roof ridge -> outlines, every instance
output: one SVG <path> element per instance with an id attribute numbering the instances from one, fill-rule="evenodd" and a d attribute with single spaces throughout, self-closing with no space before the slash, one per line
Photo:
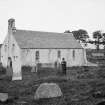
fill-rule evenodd
<path id="1" fill-rule="evenodd" d="M 23 31 L 30 32 L 34 32 L 47 33 L 51 33 L 55 34 L 53 33 L 58 34 L 69 34 L 67 35 L 71 34 L 73 33 L 65 33 L 61 32 L 63 33 L 59 32 L 55 32 L 47 31 L 43 31 L 39 30 L 41 31 L 30 30 L 20 29 L 16 29 L 16 31 Z"/>

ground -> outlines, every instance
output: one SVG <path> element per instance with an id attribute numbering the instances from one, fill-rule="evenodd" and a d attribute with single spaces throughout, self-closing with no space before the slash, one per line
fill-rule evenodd
<path id="1" fill-rule="evenodd" d="M 4 104 L 10 105 L 8 104 L 16 103 L 22 101 L 28 102 L 27 103 L 27 105 L 67 105 L 94 105 L 104 99 L 105 93 L 105 89 L 104 91 L 105 85 L 105 68 L 103 67 L 72 67 L 67 70 L 67 74 L 66 76 L 62 75 L 61 71 L 46 69 L 46 72 L 45 70 L 41 70 L 37 73 L 31 73 L 29 69 L 28 71 L 26 67 L 24 70 L 23 75 L 23 80 L 21 81 L 11 81 L 11 78 L 7 77 L 4 72 L 3 76 L 1 73 L 0 82 L 0 92 L 7 92 L 9 95 L 10 102 Z M 63 96 L 61 97 L 50 99 L 45 99 L 38 101 L 34 101 L 33 98 L 36 90 L 41 83 L 43 83 L 44 82 L 52 82 L 56 83 L 60 86 L 62 93 L 63 91 Z M 98 96 L 96 93 L 98 92 L 102 92 L 102 94 Z M 20 105 L 19 103 L 18 105 Z"/>
<path id="2" fill-rule="evenodd" d="M 96 58 L 91 59 L 91 57 L 89 57 L 90 53 L 88 54 L 87 55 L 88 61 L 95 61 L 91 63 L 97 63 L 97 64 L 101 63 L 101 65 L 94 67 L 72 67 L 67 69 L 67 75 L 62 75 L 61 71 L 49 68 L 39 69 L 37 73 L 32 73 L 30 67 L 26 67 L 22 68 L 22 72 L 23 78 L 21 81 L 11 81 L 11 78 L 6 76 L 4 71 L 6 70 L 4 69 L 2 67 L 2 69 L 0 68 L 0 92 L 5 92 L 9 94 L 9 101 L 8 101 L 5 103 L 0 103 L 0 105 L 2 104 L 9 105 L 51 105 L 95 105 L 100 102 L 104 100 L 105 102 L 105 64 L 105 60 L 103 59 L 100 61 Z M 60 86 L 62 93 L 63 91 L 63 96 L 61 97 L 56 98 L 46 99 L 37 100 L 37 101 L 33 99 L 35 92 L 39 85 L 45 82 L 52 82 L 56 83 Z M 27 103 L 28 104 L 23 103 L 23 104 L 18 103 L 23 101 Z"/>

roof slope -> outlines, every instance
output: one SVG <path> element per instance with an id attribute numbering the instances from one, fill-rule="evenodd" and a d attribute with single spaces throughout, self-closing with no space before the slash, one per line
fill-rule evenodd
<path id="1" fill-rule="evenodd" d="M 13 33 L 14 36 L 17 42 L 21 49 L 22 48 L 82 48 L 81 46 L 75 39 L 71 33 L 67 34 L 68 33 L 62 33 L 46 32 L 35 31 L 21 30 L 15 30 L 17 31 Z"/>

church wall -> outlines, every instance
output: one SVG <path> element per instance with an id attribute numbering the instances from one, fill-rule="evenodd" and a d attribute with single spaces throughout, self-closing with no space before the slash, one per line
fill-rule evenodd
<path id="1" fill-rule="evenodd" d="M 43 64 L 44 67 L 44 64 L 52 64 L 54 65 L 57 60 L 58 62 L 58 59 L 61 63 L 62 58 L 65 58 L 66 62 L 67 60 L 67 65 L 68 67 L 73 66 L 80 66 L 84 65 L 85 61 L 85 59 L 84 50 L 82 49 L 22 49 L 21 57 L 22 65 L 32 66 L 36 64 L 36 51 L 39 51 L 39 63 Z M 61 54 L 60 53 L 60 58 L 58 58 L 58 52 L 59 50 Z"/>
<path id="2" fill-rule="evenodd" d="M 19 47 L 12 34 L 10 34 L 12 35 L 8 34 L 5 39 L 1 48 L 1 61 L 3 66 L 6 67 L 7 67 L 8 61 L 8 57 L 11 57 L 12 60 L 13 72 L 17 72 L 21 70 L 21 62 L 20 57 L 21 59 L 20 55 L 20 51 L 21 51 Z"/>

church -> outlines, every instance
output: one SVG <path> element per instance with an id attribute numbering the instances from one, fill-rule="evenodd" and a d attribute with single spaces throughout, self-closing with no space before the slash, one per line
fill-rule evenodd
<path id="1" fill-rule="evenodd" d="M 65 33 L 47 32 L 39 31 L 23 30 L 17 29 L 15 26 L 15 19 L 12 19 L 12 18 L 8 20 L 8 31 L 2 46 L 1 49 L 1 61 L 4 67 L 7 67 L 8 62 L 8 58 L 11 58 L 12 62 L 13 73 L 17 75 L 20 71 L 21 73 L 21 67 L 24 66 L 36 66 L 36 63 L 40 63 L 42 67 L 54 67 L 55 62 L 59 61 L 60 62 L 62 58 L 66 58 L 65 59 L 67 63 L 67 67 L 78 66 L 82 66 L 86 65 L 86 53 L 85 51 L 79 43 L 77 42 L 72 33 Z"/>

